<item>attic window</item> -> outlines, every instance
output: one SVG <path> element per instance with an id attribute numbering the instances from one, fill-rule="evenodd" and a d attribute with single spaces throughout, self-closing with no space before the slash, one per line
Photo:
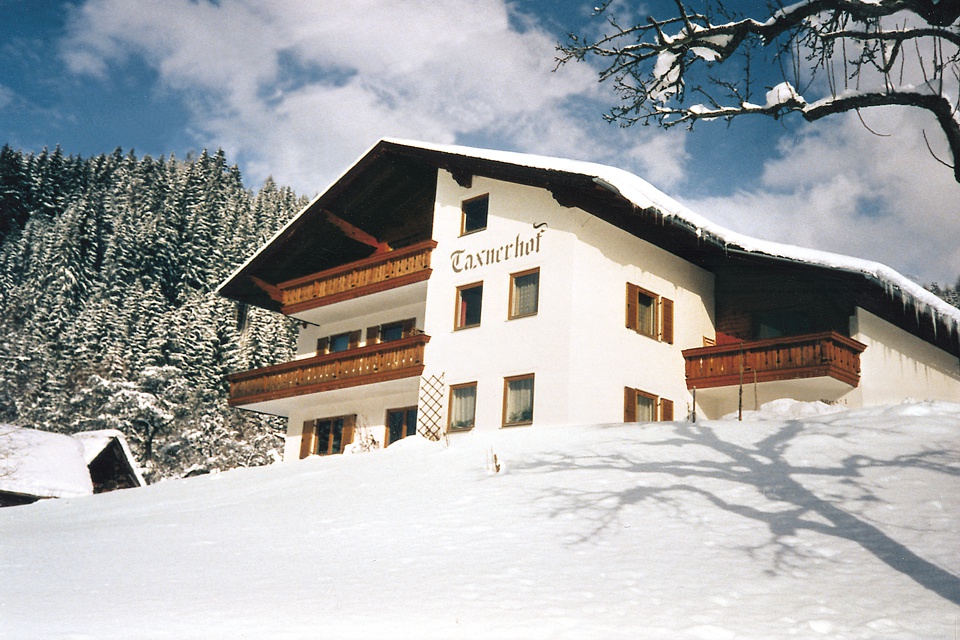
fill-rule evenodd
<path id="1" fill-rule="evenodd" d="M 461 236 L 485 229 L 487 224 L 489 197 L 488 194 L 462 202 Z"/>

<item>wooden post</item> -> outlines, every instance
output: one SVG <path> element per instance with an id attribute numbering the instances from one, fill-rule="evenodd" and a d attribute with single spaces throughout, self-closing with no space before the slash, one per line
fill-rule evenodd
<path id="1" fill-rule="evenodd" d="M 744 370 L 743 353 L 743 344 L 741 342 L 740 347 L 739 383 L 738 396 L 738 421 L 742 421 L 743 403 L 743 374 Z"/>

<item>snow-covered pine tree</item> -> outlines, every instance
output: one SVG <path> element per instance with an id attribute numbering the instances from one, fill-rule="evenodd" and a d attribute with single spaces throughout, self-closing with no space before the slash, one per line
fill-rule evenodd
<path id="1" fill-rule="evenodd" d="M 291 322 L 273 314 L 250 312 L 240 324 L 236 306 L 212 293 L 219 281 L 301 207 L 305 201 L 269 180 L 256 196 L 245 189 L 237 167 L 230 167 L 221 151 L 186 160 L 141 158 L 119 151 L 87 160 L 66 156 L 58 149 L 33 156 L 5 147 L 0 152 L 0 200 L 6 214 L 0 223 L 0 421 L 65 432 L 111 427 L 123 430 L 153 479 L 191 472 L 270 462 L 282 443 L 279 421 L 230 409 L 226 403 L 226 372 L 290 359 L 295 332 Z"/>

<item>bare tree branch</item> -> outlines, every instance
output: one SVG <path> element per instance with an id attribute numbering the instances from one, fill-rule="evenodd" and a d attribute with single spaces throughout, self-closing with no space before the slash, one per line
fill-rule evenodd
<path id="1" fill-rule="evenodd" d="M 948 0 L 803 0 L 785 7 L 772 3 L 765 19 L 728 16 L 721 5 L 698 12 L 675 0 L 677 12 L 664 19 L 651 18 L 623 28 L 614 17 L 607 16 L 613 31 L 592 43 L 572 34 L 568 43 L 559 46 L 558 66 L 574 60 L 603 59 L 605 66 L 599 69 L 599 81 L 612 82 L 620 100 L 606 118 L 625 126 L 653 121 L 664 127 L 752 114 L 778 118 L 794 112 L 811 122 L 830 115 L 876 106 L 907 106 L 926 110 L 936 118 L 952 155 L 955 179 L 960 182 L 960 121 L 957 116 L 957 100 L 946 92 L 960 92 L 960 1 Z M 770 89 L 763 104 L 752 103 L 751 90 L 757 84 L 752 75 L 760 53 L 780 71 L 784 81 Z M 735 67 L 733 76 L 709 73 L 704 70 L 720 65 Z M 803 96 L 807 91 L 821 94 L 807 99 Z M 703 102 L 691 105 L 694 95 Z M 607 4 L 597 11 L 607 12 Z"/>

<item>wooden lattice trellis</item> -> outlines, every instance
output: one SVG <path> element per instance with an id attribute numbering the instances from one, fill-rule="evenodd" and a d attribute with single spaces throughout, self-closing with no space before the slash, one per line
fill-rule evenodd
<path id="1" fill-rule="evenodd" d="M 438 376 L 425 376 L 421 378 L 418 406 L 417 430 L 419 434 L 433 441 L 439 441 L 445 432 L 443 420 L 445 392 L 445 385 L 443 381 L 443 373 Z"/>

